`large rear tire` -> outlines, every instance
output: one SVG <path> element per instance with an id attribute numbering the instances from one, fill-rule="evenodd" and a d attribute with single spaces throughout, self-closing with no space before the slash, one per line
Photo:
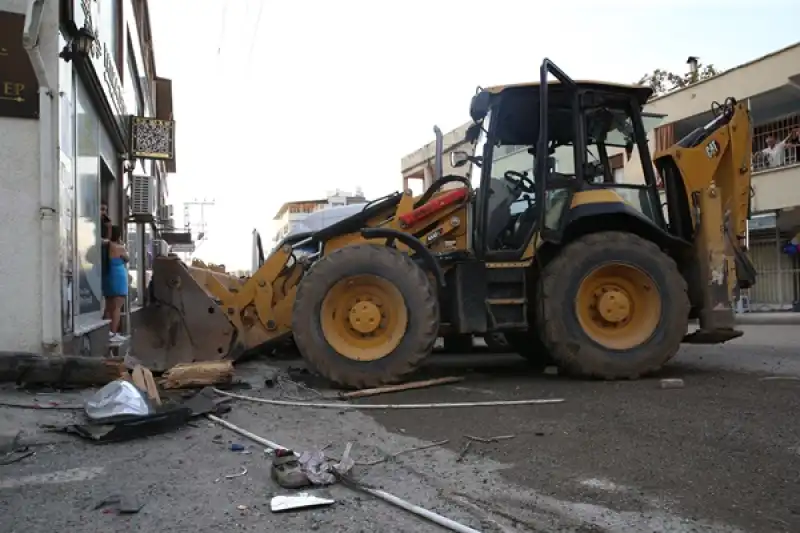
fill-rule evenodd
<path id="1" fill-rule="evenodd" d="M 607 379 L 634 379 L 659 369 L 678 352 L 682 340 L 687 331 L 690 306 L 686 282 L 678 270 L 676 263 L 655 244 L 633 234 L 621 232 L 600 232 L 582 237 L 569 244 L 543 269 L 538 302 L 537 328 L 547 351 L 560 367 L 570 374 Z"/>
<path id="2" fill-rule="evenodd" d="M 307 362 L 324 377 L 342 386 L 353 388 L 363 388 L 398 382 L 414 370 L 431 351 L 439 331 L 439 314 L 438 301 L 434 288 L 423 270 L 406 255 L 392 248 L 370 244 L 345 246 L 316 262 L 300 283 L 293 311 L 293 335 L 297 345 Z"/>

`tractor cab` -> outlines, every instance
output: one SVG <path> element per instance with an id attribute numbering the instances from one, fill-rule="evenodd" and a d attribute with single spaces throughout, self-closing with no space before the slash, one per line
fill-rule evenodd
<path id="1" fill-rule="evenodd" d="M 474 216 L 473 246 L 478 257 L 499 261 L 520 259 L 537 232 L 545 241 L 560 242 L 569 225 L 585 215 L 624 214 L 665 232 L 666 225 L 660 204 L 653 164 L 650 159 L 646 133 L 660 123 L 664 116 L 642 113 L 642 107 L 653 92 L 649 88 L 596 82 L 575 82 L 546 59 L 542 66 L 540 82 L 480 89 L 472 99 L 470 112 L 473 122 L 467 133 L 467 141 L 475 146 L 474 154 L 451 152 L 451 165 L 456 167 L 471 163 L 469 180 L 477 193 Z M 618 184 L 621 159 L 629 159 L 635 148 L 640 154 L 640 168 L 630 170 L 641 174 L 644 185 Z"/>

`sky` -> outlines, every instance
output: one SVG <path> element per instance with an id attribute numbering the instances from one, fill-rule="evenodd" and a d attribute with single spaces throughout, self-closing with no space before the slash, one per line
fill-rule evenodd
<path id="1" fill-rule="evenodd" d="M 211 199 L 215 205 L 205 209 L 207 240 L 199 246 L 194 256 L 235 269 L 250 268 L 253 228 L 269 243 L 275 230 L 272 220 L 279 206 L 286 201 L 317 198 L 336 188 L 353 192 L 358 185 L 370 199 L 401 188 L 400 159 L 432 140 L 434 123 L 447 132 L 468 120 L 469 101 L 476 87 L 535 80 L 542 58 L 548 57 L 574 78 L 632 83 L 657 67 L 683 73 L 690 54 L 725 70 L 796 42 L 800 4 L 744 1 L 573 0 L 545 3 L 528 0 L 407 0 L 390 2 L 310 0 L 299 2 L 268 0 L 149 0 L 158 75 L 172 79 L 176 133 L 177 172 L 169 177 L 169 197 L 180 225 L 184 201 Z M 199 223 L 199 210 L 193 207 L 192 222 Z"/>

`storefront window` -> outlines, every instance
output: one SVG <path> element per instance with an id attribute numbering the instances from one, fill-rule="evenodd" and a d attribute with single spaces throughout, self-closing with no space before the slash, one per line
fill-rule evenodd
<path id="1" fill-rule="evenodd" d="M 73 332 L 75 308 L 75 283 L 76 279 L 74 218 L 75 200 L 75 176 L 74 172 L 75 140 L 74 90 L 72 65 L 63 61 L 59 61 L 60 125 L 59 181 L 60 187 L 59 207 L 60 215 L 60 238 L 59 249 L 61 273 L 62 321 L 63 333 Z M 59 50 L 66 45 L 66 40 L 60 34 Z"/>
<path id="2" fill-rule="evenodd" d="M 76 215 L 78 275 L 78 314 L 100 313 L 102 308 L 102 271 L 99 214 L 100 209 L 99 122 L 88 94 L 81 83 L 76 83 L 76 136 L 77 154 L 76 163 L 77 187 L 76 196 L 77 204 Z"/>
<path id="3" fill-rule="evenodd" d="M 109 51 L 114 59 L 116 65 L 120 65 L 116 43 L 118 42 L 118 30 L 117 22 L 118 0 L 100 0 L 99 5 L 100 18 L 99 37 L 109 47 Z"/>

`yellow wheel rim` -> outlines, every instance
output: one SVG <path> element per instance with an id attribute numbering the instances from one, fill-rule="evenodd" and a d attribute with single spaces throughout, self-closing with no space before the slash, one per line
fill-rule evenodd
<path id="1" fill-rule="evenodd" d="M 601 265 L 584 278 L 580 285 L 575 305 L 576 315 L 583 331 L 595 342 L 609 349 L 626 350 L 634 348 L 646 342 L 654 333 L 661 319 L 661 311 L 662 301 L 656 284 L 648 274 L 633 265 L 618 263 Z"/>
<path id="2" fill-rule="evenodd" d="M 393 284 L 384 278 L 372 275 L 358 275 L 345 278 L 337 282 L 328 292 L 322 304 L 320 317 L 323 334 L 331 347 L 343 356 L 356 361 L 374 361 L 389 355 L 400 343 L 406 331 L 408 323 L 408 312 L 403 296 Z"/>

